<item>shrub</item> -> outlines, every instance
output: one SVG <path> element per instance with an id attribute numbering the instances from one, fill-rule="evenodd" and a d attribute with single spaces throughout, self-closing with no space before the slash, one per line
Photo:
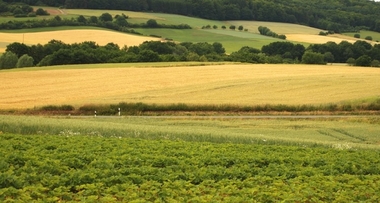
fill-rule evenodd
<path id="1" fill-rule="evenodd" d="M 40 15 L 41 16 L 46 15 L 50 15 L 47 11 L 41 8 L 38 8 L 35 13 L 37 14 L 35 15 Z"/>
<path id="2" fill-rule="evenodd" d="M 354 58 L 348 58 L 350 59 L 346 59 L 348 60 L 346 61 L 348 65 L 352 66 L 355 65 L 356 61 Z"/>
<path id="3" fill-rule="evenodd" d="M 326 64 L 326 62 L 324 60 L 324 55 L 322 54 L 309 51 L 307 51 L 307 53 L 306 51 L 302 57 L 302 63 L 309 64 Z"/>
<path id="4" fill-rule="evenodd" d="M 113 19 L 112 15 L 108 13 L 104 13 L 98 18 L 102 21 L 107 22 L 111 22 Z"/>
<path id="5" fill-rule="evenodd" d="M 231 25 L 229 28 L 229 29 L 234 30 L 236 29 L 236 26 L 235 25 Z"/>
<path id="6" fill-rule="evenodd" d="M 0 58 L 0 69 L 8 69 L 15 68 L 18 61 L 18 59 L 17 55 L 12 52 L 5 52 Z"/>
<path id="7" fill-rule="evenodd" d="M 355 34 L 354 35 L 355 38 L 360 38 L 360 34 L 357 33 Z"/>
<path id="8" fill-rule="evenodd" d="M 380 67 L 380 63 L 379 60 L 374 60 L 371 62 L 371 66 L 374 67 Z"/>
<path id="9" fill-rule="evenodd" d="M 281 34 L 283 35 L 278 35 L 278 38 L 281 39 L 286 40 L 286 35 Z"/>
<path id="10" fill-rule="evenodd" d="M 364 38 L 367 40 L 373 41 L 371 40 L 373 39 L 372 36 L 368 36 Z"/>
<path id="11" fill-rule="evenodd" d="M 23 55 L 19 58 L 17 63 L 16 66 L 17 68 L 28 67 L 32 67 L 34 63 L 34 59 L 30 56 L 26 54 Z"/>
<path id="12" fill-rule="evenodd" d="M 149 19 L 146 23 L 147 26 L 151 28 L 155 28 L 159 26 L 158 25 L 157 21 L 153 19 Z"/>
<path id="13" fill-rule="evenodd" d="M 328 32 L 325 32 L 321 31 L 320 30 L 319 35 L 323 36 L 327 36 L 328 34 Z"/>
<path id="14" fill-rule="evenodd" d="M 371 64 L 372 60 L 370 56 L 366 55 L 362 55 L 364 56 L 360 56 L 356 61 L 355 65 L 358 66 L 371 66 Z"/>
<path id="15" fill-rule="evenodd" d="M 28 17 L 35 17 L 38 16 L 34 13 L 30 13 L 29 12 Z"/>
<path id="16" fill-rule="evenodd" d="M 51 105 L 46 105 L 48 106 L 44 106 L 40 108 L 43 111 L 72 111 L 76 109 L 73 106 L 69 105 L 63 105 L 59 106 Z"/>

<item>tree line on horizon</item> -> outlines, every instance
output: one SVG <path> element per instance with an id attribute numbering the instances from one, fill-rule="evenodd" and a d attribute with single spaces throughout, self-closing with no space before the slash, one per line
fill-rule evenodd
<path id="1" fill-rule="evenodd" d="M 138 46 L 120 47 L 116 44 L 112 43 L 102 46 L 90 41 L 81 43 L 67 44 L 57 40 L 53 40 L 44 45 L 39 44 L 29 46 L 25 44 L 16 42 L 8 45 L 6 51 L 0 58 L 0 69 L 5 69 L 38 66 L 44 66 L 78 64 L 115 63 L 150 62 L 179 62 L 183 61 L 219 62 L 226 61 L 250 63 L 262 64 L 266 63 L 275 64 L 316 64 L 339 63 L 348 63 L 349 65 L 380 67 L 380 45 L 377 44 L 373 46 L 367 42 L 363 41 L 358 41 L 352 44 L 346 41 L 340 43 L 330 42 L 323 44 L 310 45 L 306 48 L 300 44 L 294 44 L 290 42 L 276 42 L 263 46 L 261 50 L 247 46 L 243 47 L 239 50 L 230 54 L 226 54 L 225 49 L 221 43 L 217 42 L 212 44 L 205 42 L 194 43 L 190 42 L 184 42 L 180 43 L 155 41 L 147 41 Z"/>
<path id="2" fill-rule="evenodd" d="M 351 32 L 365 29 L 380 32 L 380 3 L 378 2 L 363 0 L 341 0 L 319 1 L 289 0 L 285 1 L 267 0 L 114 0 L 111 4 L 109 0 L 0 0 L 0 13 L 3 3 L 26 3 L 32 5 L 60 6 L 68 8 L 93 9 L 104 9 L 155 12 L 177 14 L 215 20 L 251 20 L 281 22 L 301 24 L 310 26 L 339 33 L 344 32 Z"/>

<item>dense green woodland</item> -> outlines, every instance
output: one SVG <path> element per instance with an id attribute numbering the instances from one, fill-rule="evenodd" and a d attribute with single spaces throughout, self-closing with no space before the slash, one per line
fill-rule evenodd
<path id="1" fill-rule="evenodd" d="M 50 6 L 64 6 L 68 8 L 105 9 L 122 10 L 141 11 L 158 12 L 178 14 L 216 20 L 253 20 L 283 22 L 302 24 L 336 32 L 350 31 L 362 29 L 368 29 L 376 31 L 380 31 L 380 2 L 376 2 L 367 0 L 315 0 L 311 1 L 299 0 L 204 0 L 115 0 L 111 1 L 107 0 L 1 0 L 4 2 L 10 3 L 21 2 L 33 5 L 42 4 Z M 0 2 L 0 13 L 4 6 Z"/>

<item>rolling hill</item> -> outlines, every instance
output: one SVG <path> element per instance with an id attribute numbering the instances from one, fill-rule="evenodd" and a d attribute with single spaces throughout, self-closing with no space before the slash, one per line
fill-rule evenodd
<path id="1" fill-rule="evenodd" d="M 239 50 L 242 46 L 248 46 L 260 49 L 264 45 L 281 40 L 265 36 L 259 35 L 257 28 L 260 26 L 265 26 L 277 33 L 287 35 L 287 40 L 307 46 L 314 43 L 325 43 L 329 41 L 333 41 L 338 43 L 344 40 L 354 43 L 357 39 L 349 35 L 343 35 L 337 34 L 326 36 L 321 36 L 317 34 L 322 30 L 302 25 L 287 23 L 268 22 L 258 21 L 216 21 L 172 14 L 152 13 L 115 10 L 62 9 L 47 7 L 45 9 L 49 11 L 53 15 L 43 18 L 51 18 L 58 14 L 63 18 L 72 18 L 81 15 L 88 17 L 93 16 L 99 16 L 103 13 L 107 12 L 114 16 L 124 14 L 128 16 L 128 22 L 133 23 L 143 23 L 150 19 L 154 19 L 159 23 L 173 25 L 184 23 L 190 25 L 193 29 L 187 30 L 160 28 L 135 28 L 136 31 L 148 37 L 144 37 L 122 33 L 112 32 L 97 28 L 91 27 L 61 27 L 49 28 L 16 30 L 6 31 L 8 33 L 18 33 L 16 34 L 1 34 L 0 43 L 0 52 L 4 52 L 7 45 L 13 42 L 24 42 L 27 44 L 45 43 L 53 39 L 60 40 L 67 42 L 95 41 L 101 45 L 110 42 L 117 43 L 121 48 L 125 45 L 130 46 L 136 45 L 148 40 L 161 40 L 158 38 L 153 38 L 148 36 L 159 36 L 163 39 L 173 40 L 177 42 L 218 42 L 222 43 L 228 53 Z M 229 25 L 243 26 L 247 31 L 230 30 Z M 201 28 L 209 25 L 211 29 L 203 29 Z M 24 19 L 14 18 L 13 20 L 26 20 Z M 56 32 L 50 33 L 55 30 L 61 30 Z M 5 19 L 0 19 L 0 21 L 5 21 Z M 222 29 L 223 25 L 227 29 Z M 87 28 L 87 32 L 82 30 Z M 75 39 L 70 36 L 75 36 Z M 213 29 L 214 25 L 216 29 Z"/>

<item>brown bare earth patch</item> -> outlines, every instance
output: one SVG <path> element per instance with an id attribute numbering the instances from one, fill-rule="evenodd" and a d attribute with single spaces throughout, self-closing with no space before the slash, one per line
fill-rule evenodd
<path id="1" fill-rule="evenodd" d="M 93 41 L 101 45 L 105 45 L 108 43 L 112 42 L 119 45 L 121 48 L 125 45 L 130 46 L 135 46 L 140 44 L 146 41 L 155 41 L 160 39 L 156 38 L 140 36 L 134 35 L 111 31 L 101 30 L 84 29 L 82 30 L 74 30 L 52 31 L 45 32 L 27 33 L 0 33 L 0 41 L 3 43 L 9 43 L 18 42 L 28 44 L 30 45 L 35 44 L 45 44 L 52 40 L 60 40 L 66 43 L 78 43 L 86 41 Z M 4 48 L 0 52 L 5 52 Z"/>
<path id="2" fill-rule="evenodd" d="M 100 68 L 90 69 L 91 65 L 87 65 L 88 69 L 77 69 L 39 70 L 27 69 L 7 71 L 0 71 L 0 109 L 19 109 L 32 108 L 36 106 L 69 104 L 76 106 L 87 104 L 106 104 L 124 102 L 138 102 L 164 104 L 173 103 L 202 104 L 229 104 L 250 105 L 273 104 L 320 104 L 333 103 L 380 96 L 380 84 L 377 80 L 380 76 L 380 69 L 344 66 L 278 65 L 221 65 L 186 67 L 137 68 L 115 64 L 114 68 Z"/>

